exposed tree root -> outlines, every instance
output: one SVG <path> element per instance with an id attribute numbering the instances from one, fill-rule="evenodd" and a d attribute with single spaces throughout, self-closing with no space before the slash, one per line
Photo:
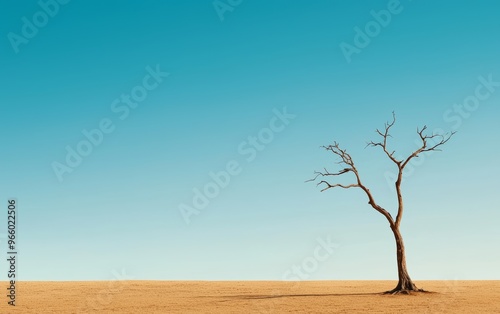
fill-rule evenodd
<path id="1" fill-rule="evenodd" d="M 421 293 L 434 293 L 432 292 L 421 289 L 401 289 L 395 288 L 395 289 L 388 291 L 387 291 L 382 294 L 387 295 L 409 295 Z"/>

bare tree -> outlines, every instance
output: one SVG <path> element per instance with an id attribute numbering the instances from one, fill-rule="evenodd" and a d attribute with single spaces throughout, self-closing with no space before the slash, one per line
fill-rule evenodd
<path id="1" fill-rule="evenodd" d="M 338 164 L 342 165 L 343 169 L 336 172 L 329 172 L 325 167 L 324 171 L 316 171 L 314 178 L 307 181 L 316 181 L 318 186 L 323 186 L 322 192 L 329 189 L 340 188 L 346 189 L 353 188 L 361 188 L 368 198 L 368 204 L 387 219 L 395 238 L 397 251 L 398 283 L 394 289 L 386 292 L 392 294 L 403 293 L 407 294 L 413 291 L 420 291 L 412 281 L 407 270 L 403 238 L 400 232 L 400 226 L 404 210 L 403 196 L 401 190 L 401 185 L 403 177 L 403 171 L 410 161 L 425 152 L 434 151 L 440 151 L 440 147 L 449 141 L 456 132 L 453 132 L 443 135 L 433 133 L 429 135 L 424 134 L 428 127 L 425 126 L 421 129 L 416 129 L 421 141 L 421 146 L 406 158 L 400 160 L 394 156 L 395 151 L 390 151 L 387 146 L 388 138 L 391 137 L 390 130 L 394 125 L 396 121 L 396 117 L 393 111 L 393 121 L 385 123 L 383 132 L 378 129 L 375 132 L 382 138 L 377 142 L 372 141 L 367 144 L 367 147 L 380 147 L 387 156 L 396 166 L 398 170 L 398 174 L 395 185 L 398 203 L 397 214 L 395 220 L 388 211 L 377 203 L 369 189 L 362 183 L 360 175 L 351 156 L 345 149 L 341 149 L 337 141 L 332 145 L 321 147 L 340 158 Z M 348 184 L 330 183 L 328 179 L 347 174 L 354 174 L 354 183 Z"/>

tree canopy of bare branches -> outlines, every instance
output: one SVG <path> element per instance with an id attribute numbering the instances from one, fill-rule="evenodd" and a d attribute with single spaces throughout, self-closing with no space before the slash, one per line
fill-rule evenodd
<path id="1" fill-rule="evenodd" d="M 398 293 L 412 291 L 419 291 L 410 279 L 406 269 L 406 265 L 403 240 L 399 230 L 404 210 L 404 206 L 401 188 L 403 177 L 403 171 L 412 159 L 417 158 L 424 152 L 437 151 L 452 138 L 455 132 L 442 135 L 443 134 L 432 133 L 428 134 L 426 126 L 417 129 L 417 133 L 420 139 L 421 146 L 405 158 L 399 159 L 395 157 L 395 150 L 388 149 L 388 140 L 392 137 L 390 133 L 396 122 L 396 114 L 393 112 L 391 121 L 385 123 L 382 130 L 376 128 L 376 132 L 379 137 L 379 141 L 371 141 L 367 143 L 366 147 L 379 147 L 385 154 L 397 167 L 398 173 L 395 185 L 398 203 L 396 218 L 394 219 L 388 210 L 379 205 L 375 200 L 371 192 L 363 183 L 360 175 L 351 155 L 336 142 L 330 145 L 321 147 L 332 154 L 337 157 L 340 170 L 332 172 L 325 168 L 321 171 L 315 171 L 313 178 L 306 182 L 314 181 L 322 188 L 321 192 L 331 189 L 339 188 L 344 189 L 359 188 L 365 193 L 372 208 L 384 216 L 388 221 L 396 239 L 398 263 L 398 268 L 399 282 L 397 287 L 389 292 L 392 293 Z M 353 182 L 349 184 L 341 184 L 334 181 L 337 177 L 350 174 L 353 175 Z"/>

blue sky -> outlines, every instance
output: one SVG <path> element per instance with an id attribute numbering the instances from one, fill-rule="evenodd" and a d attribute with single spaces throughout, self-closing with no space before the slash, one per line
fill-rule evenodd
<path id="1" fill-rule="evenodd" d="M 386 178 L 393 169 L 381 151 L 364 147 L 367 141 L 376 139 L 374 131 L 396 112 L 398 118 L 390 144 L 402 157 L 416 148 L 416 127 L 427 124 L 430 130 L 458 131 L 442 152 L 421 158 L 403 183 L 406 210 L 401 229 L 406 241 L 408 266 L 412 279 L 500 279 L 498 247 L 500 214 L 496 197 L 500 167 L 498 163 L 500 80 L 498 1 L 471 3 L 416 1 L 263 1 L 219 1 L 171 1 L 73 1 L 48 8 L 54 15 L 43 21 L 43 9 L 37 1 L 1 3 L 0 77 L 3 90 L 0 120 L 2 153 L 0 159 L 0 199 L 18 199 L 19 278 L 26 280 L 110 280 L 115 269 L 137 279 L 186 280 L 281 280 L 286 272 L 312 258 L 319 239 L 329 239 L 337 245 L 333 253 L 307 274 L 307 279 L 396 279 L 395 242 L 384 218 L 370 208 L 360 190 L 335 190 L 322 193 L 306 179 L 323 166 L 335 171 L 335 159 L 318 147 L 337 140 L 353 155 L 364 180 L 380 204 L 394 212 L 396 198 Z M 191 206 L 195 192 L 214 182 L 209 172 L 219 173 L 233 160 L 240 170 L 187 225 L 178 206 Z M 99 128 L 103 119 L 109 124 L 87 156 L 58 178 L 53 163 L 66 165 L 67 149 L 89 149 L 81 131 Z M 283 128 L 249 160 L 240 147 L 252 150 L 248 137 L 264 134 L 272 121 Z M 381 10 L 389 11 L 390 21 L 377 32 L 373 10 L 378 17 Z M 359 49 L 347 59 L 340 46 L 343 42 Z M 121 96 L 139 93 L 141 99 L 128 106 Z M 294 117 L 285 123 L 274 116 L 284 109 Z M 355 36 L 367 36 L 369 43 L 362 48 L 356 47 Z M 357 34 L 356 27 L 366 34 L 366 25 L 376 27 L 373 37 Z M 23 35 L 35 17 L 41 26 Z M 0 231 L 2 252 L 6 250 L 5 230 Z M 0 267 L 7 269 L 3 258 Z"/>

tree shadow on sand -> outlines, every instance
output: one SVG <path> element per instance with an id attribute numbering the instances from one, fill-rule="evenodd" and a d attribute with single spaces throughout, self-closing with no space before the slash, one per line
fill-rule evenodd
<path id="1" fill-rule="evenodd" d="M 287 294 L 253 295 L 233 295 L 223 296 L 223 298 L 238 300 L 261 299 L 271 299 L 282 298 L 305 297 L 334 297 L 357 296 L 372 296 L 381 295 L 379 296 L 390 295 L 386 292 L 378 292 L 374 293 L 344 293 L 330 294 L 332 293 L 326 294 Z M 422 293 L 437 294 L 437 292 L 423 291 L 409 294 L 414 295 Z"/>

